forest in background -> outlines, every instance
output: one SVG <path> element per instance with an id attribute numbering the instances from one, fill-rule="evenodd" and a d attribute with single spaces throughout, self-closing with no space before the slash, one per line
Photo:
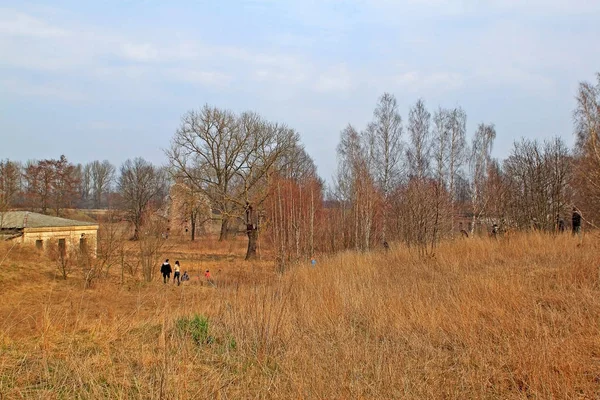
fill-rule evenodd
<path id="1" fill-rule="evenodd" d="M 393 94 L 385 93 L 377 100 L 372 119 L 360 127 L 350 124 L 341 131 L 337 149 L 338 169 L 331 185 L 326 186 L 295 130 L 281 123 L 269 121 L 254 112 L 238 113 L 209 106 L 185 113 L 165 153 L 165 165 L 154 165 L 140 157 L 127 160 L 118 168 L 107 161 L 95 160 L 84 165 L 71 163 L 64 155 L 56 159 L 20 161 L 7 159 L 0 162 L 0 211 L 19 209 L 64 216 L 67 209 L 109 209 L 131 224 L 131 239 L 139 239 L 141 229 L 157 214 L 190 222 L 190 240 L 211 220 L 220 225 L 220 241 L 241 230 L 250 239 L 246 258 L 254 258 L 259 237 L 274 249 L 278 262 L 283 266 L 290 260 L 311 257 L 317 253 L 348 249 L 367 250 L 400 241 L 426 254 L 433 253 L 441 240 L 464 233 L 470 236 L 486 234 L 496 225 L 500 235 L 519 230 L 559 231 L 560 226 L 569 227 L 571 214 L 574 209 L 583 216 L 584 226 L 595 227 L 600 217 L 600 77 L 598 73 L 595 82 L 580 82 L 573 111 L 575 146 L 570 149 L 559 136 L 542 142 L 526 138 L 516 141 L 507 159 L 497 160 L 491 154 L 497 133 L 493 122 L 481 122 L 473 133 L 466 130 L 467 111 L 459 107 L 429 109 L 422 98 L 416 101 L 404 119 Z M 179 184 L 181 201 L 176 209 L 170 208 L 171 188 Z M 207 206 L 211 209 L 210 218 L 204 218 Z"/>

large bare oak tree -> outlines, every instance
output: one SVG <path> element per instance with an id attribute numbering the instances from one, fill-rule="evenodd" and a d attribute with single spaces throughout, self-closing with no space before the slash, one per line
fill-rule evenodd
<path id="1" fill-rule="evenodd" d="M 284 125 L 266 121 L 256 113 L 246 112 L 238 115 L 230 111 L 206 105 L 199 110 L 191 110 L 182 117 L 181 124 L 172 139 L 170 148 L 166 153 L 176 179 L 184 179 L 186 183 L 210 199 L 212 208 L 221 215 L 221 227 L 220 240 L 226 239 L 231 224 L 244 218 L 249 242 L 246 258 L 250 259 L 256 256 L 256 248 L 258 236 L 258 221 L 260 214 L 259 208 L 267 196 L 268 180 L 277 165 L 277 161 L 293 148 L 300 138 L 293 130 Z"/>

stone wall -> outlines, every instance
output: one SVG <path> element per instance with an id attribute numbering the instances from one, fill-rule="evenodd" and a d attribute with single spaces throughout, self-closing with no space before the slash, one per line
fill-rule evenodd
<path id="1" fill-rule="evenodd" d="M 170 189 L 169 197 L 168 216 L 169 235 L 178 236 L 191 236 L 191 223 L 190 219 L 191 215 L 191 207 L 199 211 L 197 219 L 198 226 L 196 227 L 198 235 L 210 228 L 211 223 L 209 222 L 201 226 L 201 222 L 211 219 L 211 210 L 209 200 L 202 194 L 198 192 L 194 192 L 187 186 L 180 182 L 176 182 Z"/>
<path id="2" fill-rule="evenodd" d="M 73 249 L 80 249 L 84 244 L 95 257 L 97 250 L 97 236 L 98 226 L 91 225 L 89 226 L 55 227 L 35 228 L 25 228 L 21 240 L 23 243 L 32 245 L 47 250 L 49 245 L 55 245 L 61 239 L 65 240 L 66 251 Z"/>

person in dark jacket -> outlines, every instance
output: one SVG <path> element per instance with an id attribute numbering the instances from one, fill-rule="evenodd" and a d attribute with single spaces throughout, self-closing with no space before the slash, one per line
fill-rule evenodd
<path id="1" fill-rule="evenodd" d="M 581 231 L 581 219 L 582 219 L 581 215 L 579 211 L 576 207 L 573 207 L 572 222 L 572 234 L 575 235 L 579 235 Z"/>
<path id="2" fill-rule="evenodd" d="M 556 219 L 556 226 L 559 233 L 563 233 L 565 230 L 565 223 L 564 219 L 559 215 L 561 214 L 557 214 Z"/>
<path id="3" fill-rule="evenodd" d="M 166 259 L 164 263 L 161 266 L 161 273 L 163 276 L 163 280 L 165 284 L 170 280 L 170 275 L 172 271 L 172 269 L 168 259 Z"/>

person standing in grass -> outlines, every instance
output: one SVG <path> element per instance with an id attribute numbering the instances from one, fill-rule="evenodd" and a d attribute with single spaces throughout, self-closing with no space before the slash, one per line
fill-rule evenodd
<path id="1" fill-rule="evenodd" d="M 176 279 L 178 287 L 180 284 L 180 265 L 178 260 L 175 261 L 174 270 L 174 275 L 173 282 L 174 284 Z"/>
<path id="2" fill-rule="evenodd" d="M 575 235 L 579 235 L 581 232 L 581 221 L 582 217 L 579 211 L 576 207 L 573 207 L 572 222 L 572 234 Z"/>
<path id="3" fill-rule="evenodd" d="M 163 282 L 166 284 L 170 279 L 170 275 L 172 271 L 172 269 L 168 259 L 166 259 L 164 263 L 161 266 L 161 273 L 163 276 Z"/>
<path id="4" fill-rule="evenodd" d="M 491 235 L 490 235 L 492 238 L 497 239 L 497 238 L 499 231 L 498 225 L 495 222 L 492 226 L 491 233 Z"/>
<path id="5" fill-rule="evenodd" d="M 214 286 L 214 282 L 213 281 L 209 270 L 206 270 L 204 275 L 207 282 L 210 284 Z"/>

